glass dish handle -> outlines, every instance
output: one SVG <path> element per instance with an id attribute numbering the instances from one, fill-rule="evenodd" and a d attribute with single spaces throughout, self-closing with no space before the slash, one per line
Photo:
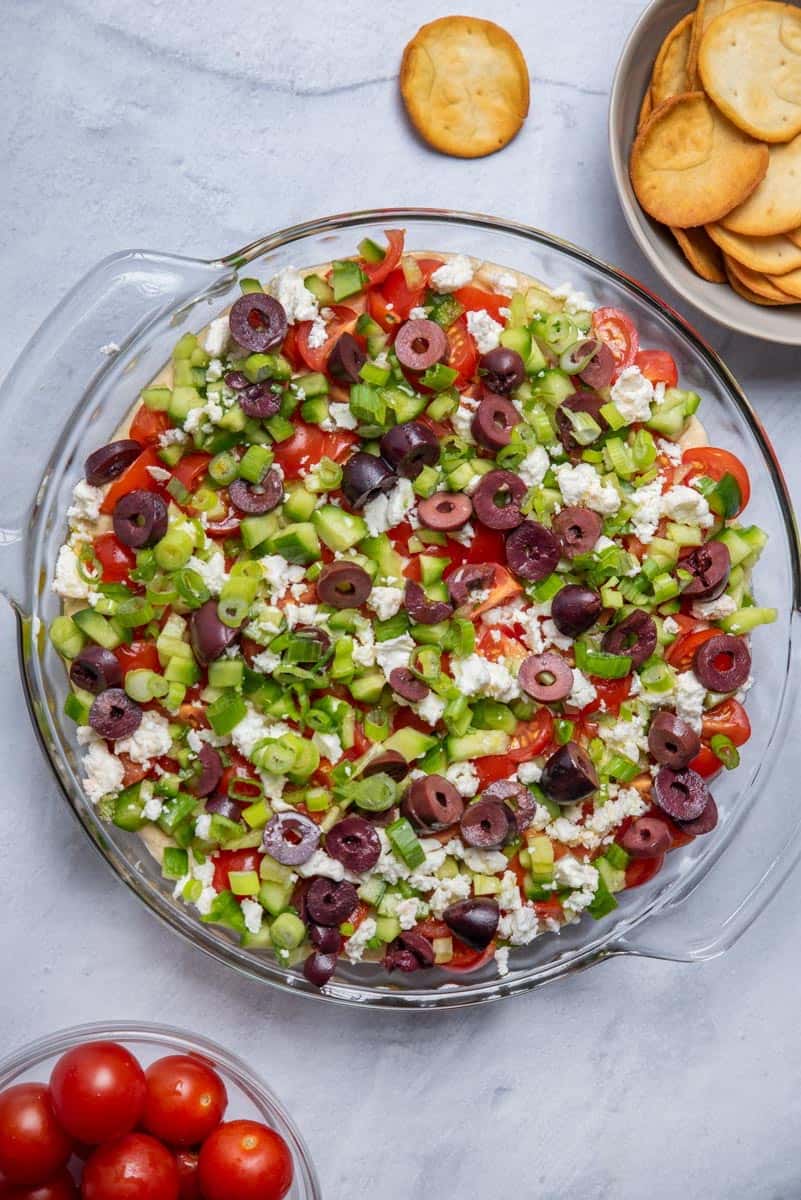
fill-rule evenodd
<path id="1" fill-rule="evenodd" d="M 0 388 L 0 413 L 4 428 L 3 445 L 5 462 L 14 463 L 14 471 L 6 471 L 0 493 L 0 591 L 19 612 L 25 608 L 25 535 L 35 504 L 30 502 L 32 481 L 40 478 L 44 469 L 42 446 L 48 443 L 47 429 L 63 427 L 66 410 L 89 399 L 94 385 L 110 371 L 124 372 L 127 350 L 155 323 L 180 306 L 225 291 L 236 277 L 231 265 L 151 252 L 131 250 L 118 253 L 98 263 L 69 291 L 28 342 Z"/>
<path id="2" fill-rule="evenodd" d="M 696 880 L 690 871 L 686 885 L 678 897 L 632 928 L 609 947 L 610 953 L 622 953 L 685 962 L 701 962 L 721 955 L 742 936 L 779 890 L 801 855 L 801 806 L 797 782 L 801 777 L 801 742 L 797 730 L 798 678 L 801 668 L 797 645 L 801 616 L 797 610 L 793 615 L 785 687 L 789 692 L 783 703 L 784 720 L 775 728 L 768 751 L 752 770 L 749 793 L 761 801 L 744 811 L 736 832 L 714 864 Z M 749 768 L 747 745 L 743 750 L 743 768 Z"/>

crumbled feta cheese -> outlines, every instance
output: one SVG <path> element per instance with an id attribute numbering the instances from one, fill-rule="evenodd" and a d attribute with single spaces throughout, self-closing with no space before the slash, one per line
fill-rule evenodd
<path id="1" fill-rule="evenodd" d="M 322 756 L 332 763 L 336 763 L 342 758 L 343 750 L 341 742 L 338 736 L 334 733 L 327 733 L 316 731 L 313 735 L 312 740 Z"/>
<path id="2" fill-rule="evenodd" d="M 84 480 L 80 480 L 76 483 L 73 493 L 73 501 L 68 509 L 67 514 L 70 523 L 91 522 L 97 521 L 100 514 L 100 507 L 104 494 L 101 488 L 92 486 Z"/>
<path id="3" fill-rule="evenodd" d="M 480 354 L 487 354 L 498 346 L 500 341 L 500 335 L 503 331 L 503 325 L 493 319 L 485 309 L 474 311 L 468 311 L 467 316 L 468 331 L 474 339 Z"/>
<path id="4" fill-rule="evenodd" d="M 133 762 L 143 764 L 154 758 L 168 754 L 172 745 L 172 737 L 169 730 L 169 721 L 155 711 L 144 711 L 140 725 L 131 736 L 116 743 L 117 752 L 127 754 Z"/>
<path id="5" fill-rule="evenodd" d="M 475 767 L 471 761 L 453 763 L 446 768 L 445 777 L 452 784 L 463 798 L 471 798 L 476 795 L 479 789 L 479 778 Z"/>
<path id="6" fill-rule="evenodd" d="M 687 722 L 695 731 L 700 733 L 702 723 L 703 703 L 706 696 L 706 689 L 698 680 L 693 671 L 688 671 L 679 674 L 676 681 L 676 709 L 677 715 Z"/>
<path id="7" fill-rule="evenodd" d="M 582 710 L 594 701 L 597 697 L 597 690 L 589 679 L 578 669 L 574 667 L 572 687 L 566 702 L 571 707 Z"/>
<path id="8" fill-rule="evenodd" d="M 508 864 L 508 860 L 500 851 L 481 849 L 474 847 L 465 847 L 463 854 L 464 862 L 472 872 L 488 875 L 493 875 L 504 871 Z"/>
<path id="9" fill-rule="evenodd" d="M 450 416 L 451 423 L 457 436 L 466 442 L 471 443 L 475 442 L 472 432 L 472 423 L 478 406 L 476 401 L 469 397 L 462 396 L 456 411 Z"/>
<path id="10" fill-rule="evenodd" d="M 601 806 L 595 809 L 585 821 L 585 828 L 590 840 L 594 837 L 596 846 L 607 835 L 629 817 L 636 818 L 643 814 L 648 807 L 646 802 L 635 788 L 620 788 L 616 797 L 611 797 Z"/>
<path id="11" fill-rule="evenodd" d="M 538 487 L 542 482 L 550 466 L 550 459 L 544 447 L 537 445 L 531 450 L 517 467 L 515 472 L 529 488 Z"/>
<path id="12" fill-rule="evenodd" d="M 228 315 L 212 320 L 207 330 L 204 345 L 206 351 L 213 359 L 221 356 L 227 348 L 230 336 L 230 327 Z"/>
<path id="13" fill-rule="evenodd" d="M 232 732 L 232 741 L 235 746 L 245 757 L 249 758 L 257 744 L 264 739 L 273 738 L 280 738 L 290 732 L 290 728 L 286 723 L 278 721 L 271 721 L 258 712 L 252 705 L 248 705 L 246 715 L 234 728 Z"/>
<path id="14" fill-rule="evenodd" d="M 291 266 L 280 271 L 269 283 L 268 288 L 269 293 L 276 298 L 285 310 L 289 324 L 304 321 L 314 321 L 319 311 L 318 303 L 314 295 L 306 288 L 303 277 Z"/>
<path id="15" fill-rule="evenodd" d="M 645 422 L 651 418 L 651 407 L 654 397 L 654 389 L 652 384 L 637 366 L 629 366 L 622 371 L 611 388 L 611 399 L 626 423 Z"/>
<path id="16" fill-rule="evenodd" d="M 120 352 L 120 346 L 114 342 L 110 342 L 102 345 L 100 348 L 100 353 L 107 357 L 112 357 Z"/>
<path id="17" fill-rule="evenodd" d="M 212 886 L 206 886 L 195 903 L 195 906 L 201 915 L 206 916 L 210 914 L 217 895 L 216 889 Z"/>
<path id="18" fill-rule="evenodd" d="M 144 817 L 149 820 L 154 822 L 158 820 L 161 815 L 163 807 L 163 801 L 159 796 L 151 795 L 146 801 L 144 805 L 143 812 Z"/>
<path id="19" fill-rule="evenodd" d="M 267 675 L 271 674 L 278 666 L 281 661 L 281 656 L 266 648 L 257 655 L 253 657 L 251 665 L 253 669 Z"/>
<path id="20" fill-rule="evenodd" d="M 721 620 L 735 612 L 737 608 L 736 603 L 731 596 L 724 593 L 715 599 L 704 601 L 696 601 L 692 606 L 692 615 L 698 619 L 712 621 Z"/>
<path id="21" fill-rule="evenodd" d="M 169 445 L 182 444 L 187 441 L 187 436 L 184 430 L 177 427 L 166 429 L 158 435 L 159 446 L 163 448 Z"/>
<path id="22" fill-rule="evenodd" d="M 65 544 L 60 548 L 56 564 L 56 568 L 52 586 L 53 591 L 64 598 L 88 600 L 89 592 L 89 583 L 81 578 L 79 571 L 79 560 L 74 550 L 70 546 Z"/>
<path id="23" fill-rule="evenodd" d="M 501 978 L 509 974 L 509 967 L 508 963 L 509 957 L 509 948 L 504 946 L 496 948 L 495 955 L 495 961 L 498 974 Z"/>
<path id="24" fill-rule="evenodd" d="M 304 604 L 298 605 L 289 602 L 283 611 L 290 628 L 294 628 L 298 625 L 324 625 L 327 619 L 326 615 L 321 608 L 314 604 Z"/>
<path id="25" fill-rule="evenodd" d="M 662 513 L 662 482 L 660 477 L 650 483 L 635 490 L 629 498 L 630 502 L 633 506 L 633 513 L 631 519 L 632 531 L 639 540 L 644 543 L 650 543 L 656 531 Z"/>
<path id="26" fill-rule="evenodd" d="M 331 402 L 329 405 L 329 417 L 332 424 L 332 429 L 355 430 L 358 425 L 357 419 L 351 411 L 349 403 L 345 402 Z"/>
<path id="27" fill-rule="evenodd" d="M 502 268 L 489 266 L 482 268 L 481 275 L 486 283 L 497 293 L 507 296 L 512 296 L 517 289 L 518 285 L 517 276 Z"/>
<path id="28" fill-rule="evenodd" d="M 376 644 L 375 649 L 376 660 L 388 681 L 393 670 L 399 667 L 408 667 L 411 653 L 415 650 L 415 643 L 407 632 L 396 637 Z"/>
<path id="29" fill-rule="evenodd" d="M 588 885 L 592 887 L 593 891 L 597 889 L 598 881 L 598 870 L 589 865 L 581 862 L 572 855 L 565 855 L 554 863 L 554 882 L 558 887 L 581 888 Z"/>
<path id="30" fill-rule="evenodd" d="M 584 293 L 577 289 L 569 282 L 564 282 L 557 288 L 552 290 L 552 294 L 555 298 L 563 300 L 565 311 L 572 315 L 581 312 L 592 312 L 595 306 L 593 300 Z"/>
<path id="31" fill-rule="evenodd" d="M 542 767 L 534 761 L 529 761 L 520 764 L 517 770 L 517 778 L 522 784 L 538 783 L 542 774 Z"/>
<path id="32" fill-rule="evenodd" d="M 375 664 L 375 638 L 373 630 L 369 625 L 364 628 L 356 631 L 356 636 L 353 649 L 353 661 L 357 666 L 370 667 Z"/>
<path id="33" fill-rule="evenodd" d="M 185 566 L 195 571 L 200 576 L 209 592 L 213 596 L 219 596 L 223 586 L 228 578 L 228 573 L 225 567 L 225 558 L 222 551 L 215 548 L 207 560 L 203 560 L 192 554 Z"/>
<path id="34" fill-rule="evenodd" d="M 459 543 L 470 548 L 475 537 L 475 528 L 472 523 L 468 521 L 460 530 L 451 531 L 450 536 Z"/>
<path id="35" fill-rule="evenodd" d="M 291 584 L 298 583 L 305 578 L 305 569 L 302 565 L 288 563 L 281 555 L 272 554 L 261 557 L 259 562 L 272 599 L 279 600 L 283 598 Z"/>
<path id="36" fill-rule="evenodd" d="M 514 945 L 525 945 L 530 943 L 536 936 L 538 932 L 538 920 L 533 906 L 527 905 L 510 913 L 501 916 L 498 926 L 498 936 Z"/>
<path id="37" fill-rule="evenodd" d="M 642 716 L 635 713 L 630 720 L 619 719 L 608 725 L 599 725 L 599 735 L 607 747 L 614 752 L 622 755 L 635 763 L 639 761 L 640 753 L 645 751 L 647 747 L 647 740 L 644 732 Z"/>
<path id="38" fill-rule="evenodd" d="M 680 631 L 681 627 L 677 621 L 675 621 L 673 617 L 669 616 L 664 621 L 662 626 L 664 633 L 670 636 L 676 636 Z"/>
<path id="39" fill-rule="evenodd" d="M 393 528 L 401 522 L 409 511 L 415 506 L 416 497 L 410 480 L 402 477 L 389 493 L 382 493 L 374 498 L 364 507 L 363 515 L 371 535 L 376 536 Z"/>
<path id="40" fill-rule="evenodd" d="M 342 863 L 326 854 L 324 850 L 318 848 L 308 860 L 297 868 L 299 876 L 303 878 L 308 878 L 316 876 L 322 876 L 331 880 L 338 882 L 344 879 L 346 874 L 345 868 Z"/>
<path id="41" fill-rule="evenodd" d="M 460 691 L 467 695 L 482 695 L 507 702 L 520 697 L 520 690 L 516 679 L 502 663 L 490 661 L 477 654 L 472 654 L 465 658 L 455 658 L 450 662 L 454 680 Z"/>
<path id="42" fill-rule="evenodd" d="M 560 632 L 552 618 L 548 618 L 542 624 L 542 637 L 544 645 L 548 646 L 552 645 L 558 648 L 567 651 L 573 644 L 571 637 Z"/>
<path id="43" fill-rule="evenodd" d="M 673 465 L 679 465 L 682 461 L 682 450 L 681 446 L 674 442 L 663 438 L 656 438 L 656 444 L 659 452 Z"/>
<path id="44" fill-rule="evenodd" d="M 210 360 L 206 370 L 206 382 L 215 382 L 221 379 L 223 374 L 223 365 L 221 359 L 215 357 Z"/>
<path id="45" fill-rule="evenodd" d="M 469 258 L 463 255 L 456 255 L 432 273 L 430 280 L 430 285 L 434 291 L 441 293 L 449 293 L 469 284 L 473 277 L 473 266 Z"/>
<path id="46" fill-rule="evenodd" d="M 164 483 L 170 480 L 172 476 L 171 472 L 165 468 L 162 467 L 149 465 L 146 469 L 151 478 L 160 483 Z"/>
<path id="47" fill-rule="evenodd" d="M 410 310 L 408 319 L 412 320 L 421 319 L 426 319 L 428 315 L 428 312 L 426 308 L 421 306 L 415 306 Z"/>
<path id="48" fill-rule="evenodd" d="M 361 923 L 344 945 L 344 952 L 351 963 L 357 963 L 361 961 L 369 941 L 375 936 L 377 928 L 376 920 L 367 916 Z"/>
<path id="49" fill-rule="evenodd" d="M 451 904 L 469 897 L 472 891 L 472 881 L 471 876 L 459 873 L 453 876 L 441 879 L 434 877 L 434 889 L 428 899 L 431 912 L 437 919 L 441 919 L 443 913 Z"/>
<path id="50" fill-rule="evenodd" d="M 367 604 L 376 614 L 379 620 L 384 621 L 396 615 L 402 606 L 405 591 L 401 587 L 387 586 L 374 586 L 367 600 Z"/>
<path id="51" fill-rule="evenodd" d="M 247 930 L 252 934 L 257 935 L 260 931 L 263 920 L 264 911 L 258 902 L 248 898 L 241 900 L 241 907 Z"/>
<path id="52" fill-rule="evenodd" d="M 314 319 L 307 335 L 307 340 L 309 348 L 316 349 L 322 347 L 325 343 L 328 337 L 326 322 L 321 315 L 317 315 Z"/>
<path id="53" fill-rule="evenodd" d="M 602 479 L 591 464 L 582 462 L 574 466 L 566 463 L 554 467 L 560 492 L 565 504 L 589 507 L 598 513 L 607 515 L 616 513 L 620 507 L 621 499 L 614 486 L 603 484 Z"/>
<path id="54" fill-rule="evenodd" d="M 115 755 L 109 752 L 103 741 L 99 740 L 91 743 L 83 761 L 84 776 L 83 785 L 86 795 L 93 804 L 97 804 L 104 795 L 117 792 L 121 788 L 125 772 L 123 765 Z"/>
<path id="55" fill-rule="evenodd" d="M 211 833 L 211 828 L 212 814 L 208 813 L 203 813 L 196 818 L 194 829 L 196 837 L 202 840 L 208 840 Z"/>
<path id="56" fill-rule="evenodd" d="M 427 696 L 415 706 L 415 710 L 418 716 L 430 726 L 434 727 L 442 717 L 446 706 L 445 701 L 440 698 L 433 692 L 429 692 Z"/>
<path id="57" fill-rule="evenodd" d="M 413 897 L 399 899 L 394 914 L 397 918 L 400 924 L 401 930 L 410 930 L 416 925 L 419 918 L 418 912 L 421 907 L 427 912 L 427 905 L 421 905 L 417 898 Z"/>
<path id="58" fill-rule="evenodd" d="M 683 485 L 676 485 L 664 494 L 662 498 L 662 514 L 680 523 L 697 525 L 703 528 L 713 525 L 714 518 L 704 497 L 693 488 Z"/>

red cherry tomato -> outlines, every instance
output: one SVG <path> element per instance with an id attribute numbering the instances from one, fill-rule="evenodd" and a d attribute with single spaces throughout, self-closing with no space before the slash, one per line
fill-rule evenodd
<path id="1" fill-rule="evenodd" d="M 405 230 L 385 230 L 388 244 L 384 257 L 379 263 L 372 263 L 362 262 L 362 268 L 372 286 L 383 282 L 399 263 L 403 252 L 405 237 Z"/>
<path id="2" fill-rule="evenodd" d="M 296 327 L 296 342 L 298 353 L 310 370 L 324 373 L 329 356 L 334 344 L 340 335 L 345 332 L 352 332 L 355 327 L 358 315 L 354 308 L 341 305 L 331 305 L 330 309 L 333 315 L 327 322 L 327 338 L 321 346 L 310 346 L 309 336 L 314 322 L 308 321 L 300 322 Z"/>
<path id="3" fill-rule="evenodd" d="M 603 702 L 605 706 L 605 711 L 617 716 L 621 705 L 629 695 L 633 676 L 629 675 L 621 679 L 615 680 L 602 679 L 593 676 L 591 681 L 597 692 L 597 698 L 584 708 L 582 712 L 587 715 L 598 710 Z"/>
<path id="4" fill-rule="evenodd" d="M 119 499 L 133 490 L 162 491 L 161 486 L 148 471 L 147 467 L 157 467 L 164 470 L 164 464 L 154 447 L 148 446 L 110 486 L 100 507 L 102 513 L 111 514 Z"/>
<path id="5" fill-rule="evenodd" d="M 137 1060 L 125 1047 L 113 1042 L 95 1042 L 78 1046 L 66 1052 L 57 1062 L 51 1075 L 50 1085 L 54 1108 L 59 1121 L 71 1136 L 80 1141 L 95 1144 L 122 1137 L 138 1123 L 143 1109 L 145 1097 L 145 1076 Z"/>
<path id="6" fill-rule="evenodd" d="M 509 297 L 499 294 L 490 292 L 474 286 L 469 285 L 454 291 L 454 297 L 462 306 L 466 312 L 486 311 L 493 320 L 503 323 L 504 319 L 499 310 L 509 305 Z"/>
<path id="7" fill-rule="evenodd" d="M 708 741 L 715 735 L 723 735 L 727 737 L 737 746 L 743 745 L 751 737 L 751 725 L 746 710 L 740 702 L 733 698 L 729 698 L 706 712 L 702 719 L 702 737 L 704 741 Z"/>
<path id="8" fill-rule="evenodd" d="M 551 898 L 546 901 L 535 901 L 534 904 L 535 913 L 540 920 L 550 919 L 560 921 L 564 916 L 564 910 L 560 901 L 556 898 Z"/>
<path id="9" fill-rule="evenodd" d="M 162 411 L 152 411 L 142 404 L 132 420 L 128 437 L 144 446 L 157 443 L 160 434 L 173 426 L 171 420 L 167 413 Z"/>
<path id="10" fill-rule="evenodd" d="M 292 1185 L 293 1169 L 291 1154 L 284 1140 L 277 1132 L 258 1122 L 247 1120 L 238 1120 L 223 1124 L 208 1138 L 201 1148 L 199 1162 L 200 1189 L 205 1200 L 283 1200 Z"/>
<path id="11" fill-rule="evenodd" d="M 494 957 L 496 944 L 494 940 L 483 950 L 476 950 L 468 946 L 452 935 L 453 957 L 447 962 L 442 964 L 442 969 L 451 973 L 468 973 L 480 969 Z"/>
<path id="12" fill-rule="evenodd" d="M 159 672 L 161 668 L 155 643 L 142 641 L 135 641 L 128 645 L 122 644 L 114 652 L 124 673 L 136 669 L 147 669 Z"/>
<path id="13" fill-rule="evenodd" d="M 302 473 L 325 457 L 341 463 L 348 457 L 352 447 L 358 443 L 358 436 L 346 431 L 327 433 L 319 428 L 302 421 L 297 421 L 291 438 L 275 446 L 275 461 L 282 467 L 285 477 L 295 480 Z"/>
<path id="14" fill-rule="evenodd" d="M 650 858 L 631 859 L 625 871 L 626 887 L 633 888 L 641 886 L 649 881 L 661 870 L 664 860 L 664 855 Z"/>
<path id="15" fill-rule="evenodd" d="M 633 364 L 639 348 L 639 337 L 635 327 L 624 311 L 611 307 L 603 307 L 594 312 L 592 318 L 592 326 L 596 336 L 606 343 L 613 354 L 618 372 Z"/>
<path id="16" fill-rule="evenodd" d="M 143 1133 L 130 1133 L 97 1149 L 85 1165 L 82 1182 L 82 1200 L 178 1200 L 180 1185 L 178 1167 L 173 1154 L 155 1138 Z"/>
<path id="17" fill-rule="evenodd" d="M 741 501 L 739 513 L 748 505 L 751 493 L 750 479 L 746 468 L 739 458 L 727 450 L 710 446 L 701 446 L 685 450 L 681 460 L 691 468 L 688 478 L 690 480 L 700 475 L 705 475 L 718 481 L 726 474 L 733 476 L 740 493 Z"/>
<path id="18" fill-rule="evenodd" d="M 506 658 L 516 658 L 521 659 L 527 656 L 529 652 L 511 633 L 507 628 L 496 626 L 485 626 L 480 633 L 476 645 L 477 651 L 486 659 L 496 662 Z"/>
<path id="19" fill-rule="evenodd" d="M 667 351 L 659 350 L 643 350 L 636 354 L 634 362 L 641 372 L 652 384 L 663 383 L 667 387 L 675 387 L 678 382 L 678 371 L 674 359 Z"/>
<path id="20" fill-rule="evenodd" d="M 49 1179 L 45 1183 L 28 1187 L 7 1187 L 0 1181 L 0 1200 L 78 1200 L 79 1192 L 68 1170 L 64 1169 Z"/>
<path id="21" fill-rule="evenodd" d="M 0 1093 L 0 1171 L 8 1184 L 39 1185 L 65 1166 L 72 1152 L 72 1141 L 57 1119 L 51 1097 L 45 1084 L 23 1083 L 11 1087 Z"/>
<path id="22" fill-rule="evenodd" d="M 136 556 L 134 551 L 120 542 L 114 533 L 109 531 L 96 536 L 93 540 L 94 553 L 101 565 L 103 581 L 107 583 L 128 581 L 130 571 L 136 566 Z"/>
<path id="23" fill-rule="evenodd" d="M 552 739 L 553 729 L 553 719 L 548 709 L 542 708 L 529 721 L 520 723 L 513 735 L 507 757 L 514 763 L 526 762 L 535 757 L 545 748 Z"/>
<path id="24" fill-rule="evenodd" d="M 199 1144 L 219 1125 L 227 1107 L 227 1093 L 222 1079 L 206 1062 L 188 1055 L 171 1055 L 158 1060 L 149 1066 L 145 1073 L 147 1088 L 145 1106 L 141 1121 L 142 1127 L 160 1140 L 174 1146 L 187 1147 Z"/>
<path id="25" fill-rule="evenodd" d="M 380 288 L 373 288 L 368 295 L 368 306 L 370 314 L 386 331 L 393 329 L 402 321 L 407 319 L 412 309 L 420 306 L 424 303 L 426 290 L 431 275 L 443 262 L 438 259 L 417 259 L 416 263 L 420 273 L 420 282 L 415 286 L 410 287 L 402 268 L 393 269 L 385 278 Z"/>
<path id="26" fill-rule="evenodd" d="M 706 627 L 697 627 L 679 635 L 676 639 L 667 649 L 665 656 L 667 662 L 681 673 L 692 669 L 695 653 L 700 646 L 720 631 Z"/>
<path id="27" fill-rule="evenodd" d="M 447 332 L 450 347 L 448 361 L 448 365 L 459 373 L 454 383 L 455 387 L 462 386 L 474 376 L 478 362 L 478 351 L 474 340 L 468 332 L 465 317 L 461 316 L 450 326 Z"/>
<path id="28" fill-rule="evenodd" d="M 722 769 L 722 765 L 720 761 L 708 745 L 702 744 L 700 751 L 689 763 L 690 768 L 695 771 L 705 779 L 711 779 L 720 773 Z"/>
<path id="29" fill-rule="evenodd" d="M 174 477 L 190 492 L 194 492 L 207 473 L 208 464 L 211 460 L 211 455 L 200 452 L 186 454 L 178 463 L 172 472 Z"/>
<path id="30" fill-rule="evenodd" d="M 237 851 L 220 851 L 215 858 L 215 871 L 213 879 L 213 885 L 218 892 L 229 890 L 229 872 L 259 871 L 263 856 L 256 851 L 246 849 Z"/>
<path id="31" fill-rule="evenodd" d="M 176 1156 L 176 1162 L 179 1178 L 179 1200 L 201 1200 L 198 1170 L 199 1156 L 193 1152 L 181 1151 Z"/>

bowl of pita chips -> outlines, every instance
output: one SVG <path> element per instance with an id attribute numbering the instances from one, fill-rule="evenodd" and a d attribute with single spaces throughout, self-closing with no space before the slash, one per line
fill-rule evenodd
<path id="1" fill-rule="evenodd" d="M 631 232 L 652 264 L 684 298 L 728 327 L 774 342 L 801 346 L 801 4 L 761 0 L 657 0 L 645 10 L 624 47 L 613 84 L 609 115 L 610 153 L 618 192 Z"/>

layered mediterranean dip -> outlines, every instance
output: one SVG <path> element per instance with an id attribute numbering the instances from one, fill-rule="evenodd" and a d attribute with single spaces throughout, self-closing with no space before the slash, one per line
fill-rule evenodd
<path id="1" fill-rule="evenodd" d="M 742 517 L 750 492 L 747 470 L 728 450 L 707 446 L 696 393 L 680 388 L 675 360 L 662 348 L 642 348 L 632 320 L 565 285 L 555 289 L 468 256 L 406 252 L 403 231 L 391 230 L 384 246 L 365 239 L 352 259 L 242 282 L 242 297 L 198 335 L 186 333 L 113 442 L 91 453 L 75 492 L 52 584 L 64 604 L 50 631 L 72 681 L 66 705 L 84 749 L 84 793 L 105 820 L 145 838 L 177 900 L 237 935 L 252 952 L 270 952 L 324 987 L 339 961 L 380 960 L 387 971 L 510 969 L 510 951 L 583 918 L 601 919 L 618 907 L 620 894 L 653 878 L 673 849 L 714 831 L 718 814 L 709 785 L 719 771 L 734 768 L 751 728 L 742 701 L 751 682 L 749 634 L 776 614 L 754 604 L 750 577 L 766 536 Z"/>

